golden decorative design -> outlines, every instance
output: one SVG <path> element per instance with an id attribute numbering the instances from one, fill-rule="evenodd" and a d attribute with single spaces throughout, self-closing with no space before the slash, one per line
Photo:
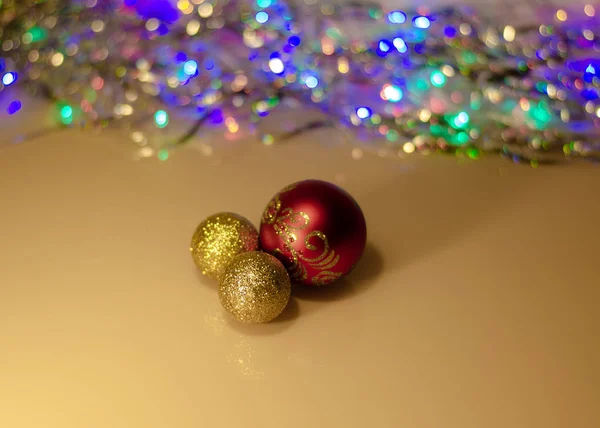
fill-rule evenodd
<path id="1" fill-rule="evenodd" d="M 262 222 L 264 224 L 273 224 L 277 219 L 277 215 L 280 211 L 281 207 L 280 195 L 292 190 L 297 187 L 297 184 L 293 184 L 286 187 L 279 192 L 269 203 L 263 215 Z"/>
<path id="2" fill-rule="evenodd" d="M 304 240 L 304 247 L 310 251 L 319 251 L 315 240 L 321 241 L 324 249 L 318 257 L 310 258 L 303 255 L 302 251 L 298 251 L 292 246 L 298 239 L 296 231 L 304 230 L 309 226 L 310 220 L 309 215 L 303 212 L 295 212 L 290 208 L 281 209 L 282 205 L 280 198 L 281 194 L 293 189 L 296 185 L 291 185 L 276 195 L 266 208 L 262 220 L 263 224 L 271 225 L 276 233 L 283 241 L 285 249 L 291 254 L 291 265 L 289 269 L 290 275 L 293 280 L 303 282 L 308 279 L 308 273 L 303 261 L 313 269 L 322 271 L 312 278 L 313 285 L 325 285 L 334 281 L 342 276 L 342 272 L 335 272 L 331 270 L 338 264 L 340 257 L 330 246 L 328 239 L 322 231 L 314 231 L 308 234 Z M 284 255 L 282 249 L 276 249 L 274 253 Z"/>
<path id="3" fill-rule="evenodd" d="M 318 274 L 312 278 L 312 281 L 313 285 L 320 286 L 329 284 L 335 281 L 340 278 L 341 274 L 342 273 L 336 272 L 327 271 L 323 271 Z"/>

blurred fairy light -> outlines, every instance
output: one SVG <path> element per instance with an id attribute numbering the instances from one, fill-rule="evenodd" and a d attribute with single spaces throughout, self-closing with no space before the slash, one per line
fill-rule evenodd
<path id="1" fill-rule="evenodd" d="M 163 110 L 160 110 L 155 113 L 154 117 L 154 121 L 157 127 L 159 128 L 163 128 L 167 126 L 169 122 L 169 116 L 167 112 Z"/>
<path id="2" fill-rule="evenodd" d="M 196 61 L 192 60 L 189 60 L 185 62 L 184 67 L 184 73 L 188 75 L 188 76 L 192 76 L 196 74 L 198 70 L 198 65 Z"/>
<path id="3" fill-rule="evenodd" d="M 425 29 L 430 27 L 431 24 L 430 19 L 424 16 L 418 16 L 413 19 L 413 24 L 416 28 Z"/>
<path id="4" fill-rule="evenodd" d="M 60 110 L 60 115 L 62 124 L 66 125 L 70 125 L 73 121 L 73 108 L 68 105 L 64 105 Z"/>
<path id="5" fill-rule="evenodd" d="M 272 72 L 276 74 L 280 74 L 284 72 L 284 66 L 283 61 L 279 58 L 272 58 L 269 62 L 269 67 Z"/>
<path id="6" fill-rule="evenodd" d="M 308 87 L 312 89 L 316 88 L 318 86 L 318 82 L 319 83 L 317 78 L 313 76 L 308 76 L 310 77 L 307 77 L 305 82 L 307 86 Z"/>
<path id="7" fill-rule="evenodd" d="M 17 79 L 17 75 L 15 73 L 9 72 L 5 74 L 4 74 L 2 78 L 2 82 L 5 86 L 9 86 L 14 83 Z"/>
<path id="8" fill-rule="evenodd" d="M 380 41 L 379 44 L 379 50 L 380 50 L 385 53 L 390 51 L 391 48 L 390 47 L 389 42 L 385 41 Z"/>
<path id="9" fill-rule="evenodd" d="M 159 28 L 160 22 L 159 20 L 155 18 L 150 18 L 146 23 L 146 29 L 151 32 L 154 31 L 155 31 Z"/>
<path id="10" fill-rule="evenodd" d="M 257 0 L 257 5 L 262 8 L 267 8 L 271 6 L 272 2 L 272 0 Z"/>
<path id="11" fill-rule="evenodd" d="M 208 18 L 213 15 L 214 8 L 212 4 L 208 3 L 202 3 L 198 8 L 198 15 L 203 18 Z"/>
<path id="12" fill-rule="evenodd" d="M 439 88 L 444 86 L 446 82 L 446 78 L 444 74 L 442 72 L 438 71 L 434 71 L 431 75 L 431 82 L 434 86 Z"/>
<path id="13" fill-rule="evenodd" d="M 508 42 L 513 42 L 515 38 L 516 32 L 514 27 L 510 25 L 506 25 L 504 29 L 503 34 L 503 38 Z"/>
<path id="14" fill-rule="evenodd" d="M 262 24 L 266 23 L 269 19 L 269 14 L 263 11 L 261 11 L 256 14 L 256 21 L 261 24 Z"/>
<path id="15" fill-rule="evenodd" d="M 594 17 L 595 15 L 595 9 L 593 5 L 589 4 L 584 6 L 584 12 L 587 16 L 591 17 Z"/>
<path id="16" fill-rule="evenodd" d="M 186 27 L 186 33 L 191 36 L 193 36 L 197 34 L 200 30 L 201 29 L 201 25 L 199 21 L 195 20 L 190 20 Z"/>
<path id="17" fill-rule="evenodd" d="M 402 38 L 398 37 L 393 39 L 393 44 L 400 53 L 404 53 L 407 52 L 408 49 L 406 43 Z"/>
<path id="18" fill-rule="evenodd" d="M 475 160 L 485 150 L 516 158 L 531 159 L 531 165 L 556 154 L 600 159 L 600 106 L 600 63 L 596 58 L 572 57 L 571 52 L 593 52 L 600 42 L 595 8 L 591 4 L 553 10 L 546 22 L 536 22 L 531 26 L 521 26 L 510 20 L 500 27 L 472 11 L 448 8 L 437 12 L 421 6 L 415 10 L 385 10 L 376 6 L 303 0 L 313 14 L 299 16 L 297 8 L 283 0 L 87 0 L 82 2 L 65 0 L 1 2 L 0 20 L 3 24 L 0 57 L 0 91 L 16 82 L 48 96 L 57 106 L 59 124 L 108 126 L 122 120 L 138 148 L 140 157 L 155 156 L 167 160 L 169 152 L 164 146 L 189 141 L 201 127 L 222 127 L 229 142 L 241 129 L 254 131 L 261 120 L 283 104 L 297 106 L 299 114 L 314 103 L 336 123 L 355 127 L 398 148 L 379 153 L 455 153 Z M 175 126 L 163 131 L 174 117 L 185 117 L 193 126 L 179 137 Z M 356 25 L 345 25 L 349 17 L 368 20 L 370 29 L 358 38 Z M 6 110 L 10 116 L 24 109 L 21 101 L 9 98 Z M 280 137 L 270 131 L 262 140 L 265 145 L 275 144 Z M 154 132 L 132 130 L 144 127 L 146 118 Z M 323 17 L 323 26 L 314 26 Z"/>
<path id="19" fill-rule="evenodd" d="M 411 142 L 408 142 L 403 145 L 403 151 L 408 154 L 409 154 L 413 153 L 416 149 L 416 148 L 415 144 Z"/>
<path id="20" fill-rule="evenodd" d="M 407 17 L 405 13 L 401 11 L 397 10 L 399 11 L 393 11 L 389 13 L 387 17 L 389 22 L 393 24 L 401 24 L 405 22 Z"/>
<path id="21" fill-rule="evenodd" d="M 367 107 L 358 107 L 356 111 L 356 115 L 361 119 L 366 119 L 370 117 L 372 113 L 372 110 Z"/>
<path id="22" fill-rule="evenodd" d="M 22 106 L 22 103 L 18 100 L 14 100 L 16 101 L 11 102 L 7 108 L 7 113 L 10 115 L 16 114 L 17 112 L 21 110 Z"/>
<path id="23" fill-rule="evenodd" d="M 347 59 L 348 58 L 342 57 L 338 59 L 338 71 L 343 74 L 345 74 L 349 72 L 349 64 Z"/>
<path id="24" fill-rule="evenodd" d="M 398 86 L 394 85 L 386 84 L 383 88 L 381 94 L 382 99 L 395 103 L 401 100 L 403 96 L 403 92 Z"/>

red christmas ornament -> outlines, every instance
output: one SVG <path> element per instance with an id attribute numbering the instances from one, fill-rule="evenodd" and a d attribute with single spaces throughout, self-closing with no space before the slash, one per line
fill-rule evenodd
<path id="1" fill-rule="evenodd" d="M 269 203 L 263 215 L 260 231 L 260 238 L 262 249 L 278 258 L 286 267 L 294 282 L 310 285 L 324 285 L 334 282 L 351 271 L 363 254 L 366 243 L 366 224 L 364 216 L 357 202 L 345 191 L 333 184 L 316 180 L 307 180 L 290 185 L 278 193 Z"/>

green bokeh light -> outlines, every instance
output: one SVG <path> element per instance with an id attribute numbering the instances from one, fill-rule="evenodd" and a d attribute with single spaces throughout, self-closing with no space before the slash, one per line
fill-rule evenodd
<path id="1" fill-rule="evenodd" d="M 468 64 L 474 64 L 477 60 L 477 56 L 474 52 L 470 51 L 468 51 L 463 54 L 463 60 Z"/>
<path id="2" fill-rule="evenodd" d="M 469 158 L 474 160 L 479 158 L 480 157 L 480 153 L 479 149 L 475 148 L 476 147 L 471 147 L 466 150 L 467 155 Z"/>
<path id="3" fill-rule="evenodd" d="M 469 139 L 469 137 L 467 133 L 463 131 L 464 132 L 459 132 L 456 137 L 456 140 L 458 144 L 462 145 L 468 143 Z"/>
<path id="4" fill-rule="evenodd" d="M 161 149 L 158 153 L 157 155 L 158 159 L 162 161 L 166 161 L 169 157 L 169 153 L 167 149 Z"/>
<path id="5" fill-rule="evenodd" d="M 532 105 L 529 111 L 529 115 L 531 119 L 533 119 L 535 127 L 540 130 L 547 128 L 552 118 L 552 114 L 548 103 L 544 101 L 540 101 L 537 105 Z"/>
<path id="6" fill-rule="evenodd" d="M 36 42 L 45 40 L 47 37 L 47 31 L 43 28 L 37 26 L 34 26 L 25 34 L 29 34 L 31 42 L 34 43 Z M 0 4 L 1 6 L 1 2 L 0 0 Z"/>
<path id="7" fill-rule="evenodd" d="M 438 87 L 443 87 L 446 83 L 446 78 L 444 74 L 442 72 L 438 71 L 434 71 L 431 75 L 431 82 L 433 86 Z"/>
<path id="8" fill-rule="evenodd" d="M 68 105 L 63 105 L 60 110 L 61 122 L 66 125 L 72 124 L 73 120 L 73 109 L 72 107 Z"/>
<path id="9" fill-rule="evenodd" d="M 158 128 L 164 128 L 168 125 L 169 121 L 169 117 L 167 112 L 163 110 L 160 110 L 155 113 L 154 118 L 155 123 Z"/>
<path id="10" fill-rule="evenodd" d="M 448 121 L 451 126 L 456 129 L 463 129 L 467 128 L 470 120 L 469 114 L 463 111 L 455 115 L 448 118 Z"/>
<path id="11" fill-rule="evenodd" d="M 416 83 L 416 87 L 420 90 L 424 91 L 428 89 L 429 86 L 426 80 L 424 79 L 418 79 Z"/>
<path id="12" fill-rule="evenodd" d="M 266 8 L 270 6 L 271 6 L 272 0 L 257 0 L 257 5 L 262 8 Z"/>
<path id="13" fill-rule="evenodd" d="M 389 130 L 386 134 L 386 137 L 388 141 L 392 141 L 393 142 L 398 140 L 399 136 L 398 132 L 392 129 L 393 130 Z"/>

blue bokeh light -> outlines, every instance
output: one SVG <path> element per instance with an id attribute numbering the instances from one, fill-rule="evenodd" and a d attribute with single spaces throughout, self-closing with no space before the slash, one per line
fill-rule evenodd
<path id="1" fill-rule="evenodd" d="M 407 52 L 407 48 L 408 50 L 406 43 L 402 38 L 398 37 L 394 39 L 393 42 L 394 48 L 395 46 L 398 51 L 398 52 L 403 53 Z"/>
<path id="2" fill-rule="evenodd" d="M 269 19 L 269 14 L 263 11 L 261 11 L 256 14 L 256 21 L 262 24 L 266 23 Z"/>
<path id="3" fill-rule="evenodd" d="M 594 65 L 590 63 L 587 67 L 585 71 L 586 73 L 595 74 L 596 74 L 596 71 Z"/>
<path id="4" fill-rule="evenodd" d="M 175 6 L 171 4 L 170 0 L 138 0 L 132 3 L 134 5 L 138 15 L 145 19 L 156 18 L 162 22 L 173 23 L 179 18 L 179 11 Z"/>
<path id="5" fill-rule="evenodd" d="M 198 63 L 194 60 L 188 60 L 184 65 L 183 69 L 185 74 L 189 76 L 193 76 L 197 73 L 198 69 Z"/>
<path id="6" fill-rule="evenodd" d="M 388 54 L 391 50 L 393 45 L 387 40 L 380 40 L 377 46 L 377 50 L 376 52 L 378 56 L 383 57 L 387 56 Z"/>
<path id="7" fill-rule="evenodd" d="M 446 37 L 452 38 L 456 36 L 457 32 L 457 31 L 454 27 L 450 26 L 448 26 L 444 29 L 444 33 Z"/>
<path id="8" fill-rule="evenodd" d="M 300 45 L 301 41 L 300 37 L 295 35 L 289 38 L 288 42 L 291 46 L 296 47 Z"/>
<path id="9" fill-rule="evenodd" d="M 283 62 L 280 58 L 276 57 L 269 60 L 269 67 L 272 72 L 276 74 L 283 74 L 285 69 L 284 63 Z"/>
<path id="10" fill-rule="evenodd" d="M 17 74 L 12 72 L 7 72 L 2 78 L 2 82 L 5 86 L 9 86 L 14 83 L 17 79 Z"/>
<path id="11" fill-rule="evenodd" d="M 372 114 L 372 110 L 370 108 L 366 107 L 360 107 L 356 109 L 356 113 L 359 118 L 361 119 L 365 119 L 369 118 Z"/>
<path id="12" fill-rule="evenodd" d="M 8 114 L 11 115 L 15 114 L 16 113 L 20 110 L 21 110 L 22 105 L 20 101 L 18 100 L 14 100 L 16 101 L 11 102 L 7 109 Z"/>
<path id="13" fill-rule="evenodd" d="M 317 78 L 314 76 L 310 76 L 306 78 L 305 82 L 307 87 L 313 89 L 317 87 L 319 82 Z"/>
<path id="14" fill-rule="evenodd" d="M 413 19 L 413 23 L 414 27 L 422 29 L 430 28 L 431 22 L 427 17 L 423 16 L 418 16 Z"/>
<path id="15" fill-rule="evenodd" d="M 389 42 L 383 40 L 379 42 L 379 49 L 383 52 L 389 52 L 390 48 Z"/>
<path id="16" fill-rule="evenodd" d="M 406 20 L 406 15 L 404 12 L 397 10 L 399 11 L 393 11 L 388 14 L 388 20 L 390 23 L 399 24 L 404 23 Z"/>

